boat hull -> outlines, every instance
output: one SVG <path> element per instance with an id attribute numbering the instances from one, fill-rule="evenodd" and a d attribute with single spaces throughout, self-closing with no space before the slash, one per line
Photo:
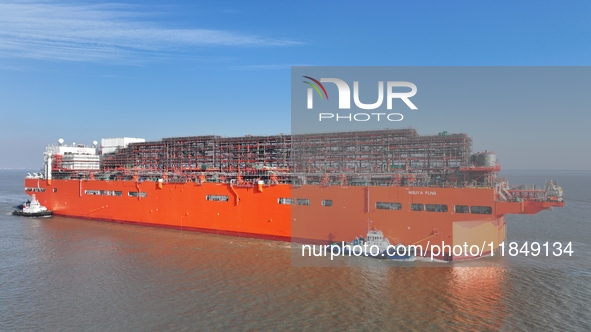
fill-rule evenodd
<path id="1" fill-rule="evenodd" d="M 489 255 L 506 238 L 506 225 L 504 217 L 505 213 L 532 213 L 524 202 L 495 202 L 495 189 L 489 188 L 378 187 L 350 186 L 352 187 L 307 185 L 296 187 L 284 184 L 242 187 L 223 183 L 173 183 L 92 180 L 47 180 L 26 178 L 25 192 L 36 195 L 39 202 L 57 215 L 231 235 L 308 243 L 328 244 L 357 237 L 366 231 L 368 221 L 374 227 L 382 230 L 392 243 L 421 245 L 427 248 L 428 244 L 477 246 L 484 249 L 480 256 Z M 455 213 L 454 206 L 459 204 L 491 207 L 492 214 Z M 430 204 L 444 204 L 449 207 L 447 212 L 414 211 L 409 208 L 413 203 Z M 471 255 L 452 255 L 451 249 L 442 251 L 434 257 L 447 260 L 475 258 Z M 280 204 L 283 199 L 292 197 L 310 200 L 308 205 Z M 377 208 L 380 202 L 400 202 L 401 210 L 386 210 Z M 329 207 L 320 203 L 325 200 L 332 200 Z M 426 249 L 421 255 L 429 257 L 432 253 Z"/>
<path id="2" fill-rule="evenodd" d="M 30 213 L 24 212 L 21 210 L 14 210 L 12 214 L 16 216 L 32 217 L 36 218 L 43 217 L 50 217 L 53 215 L 53 211 L 48 211 L 32 212 Z"/>

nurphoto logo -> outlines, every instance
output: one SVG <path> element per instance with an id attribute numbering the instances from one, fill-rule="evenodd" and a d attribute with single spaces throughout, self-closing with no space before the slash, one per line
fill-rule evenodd
<path id="1" fill-rule="evenodd" d="M 375 110 L 382 106 L 385 93 L 387 102 L 387 109 L 391 111 L 394 99 L 400 99 L 412 110 L 418 109 L 410 99 L 417 93 L 417 87 L 414 83 L 403 81 L 387 81 L 385 90 L 383 81 L 378 81 L 377 87 L 378 93 L 377 101 L 369 104 L 361 102 L 359 95 L 359 81 L 353 81 L 353 101 L 356 107 L 363 110 Z M 331 83 L 335 84 L 338 90 L 338 109 L 351 109 L 351 90 L 349 85 L 343 80 L 336 78 L 321 78 L 318 80 L 309 76 L 302 76 L 310 81 L 304 81 L 302 82 L 310 86 L 307 91 L 307 109 L 314 109 L 314 91 L 318 95 L 321 100 L 330 98 L 323 83 Z M 399 113 L 349 113 L 346 115 L 339 115 L 339 113 L 319 113 L 319 121 L 326 119 L 357 121 L 364 122 L 374 118 L 378 121 L 385 118 L 389 121 L 402 121 L 403 115 Z M 400 92 L 395 89 L 406 88 L 411 90 Z"/>

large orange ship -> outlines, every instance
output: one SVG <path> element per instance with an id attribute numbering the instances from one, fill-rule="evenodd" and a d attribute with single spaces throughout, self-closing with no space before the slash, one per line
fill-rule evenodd
<path id="1" fill-rule="evenodd" d="M 506 238 L 505 214 L 529 214 L 564 205 L 561 187 L 549 180 L 543 189 L 528 186 L 510 187 L 506 180 L 498 177 L 500 166 L 493 152 L 472 153 L 472 140 L 465 134 L 418 135 L 414 129 L 384 130 L 319 134 L 234 137 L 206 136 L 168 138 L 153 142 L 129 138 L 105 139 L 90 146 L 63 143 L 46 147 L 44 172 L 27 176 L 25 180 L 25 193 L 36 195 L 40 203 L 58 215 L 280 240 L 324 244 L 349 240 L 363 233 L 369 222 L 396 243 L 422 245 L 428 242 L 455 245 L 487 245 L 488 254 Z M 444 260 L 468 258 L 468 255 L 454 256 L 448 251 L 439 256 Z"/>

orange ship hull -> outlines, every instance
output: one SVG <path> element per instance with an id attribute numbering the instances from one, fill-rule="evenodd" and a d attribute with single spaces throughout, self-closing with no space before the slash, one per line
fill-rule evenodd
<path id="1" fill-rule="evenodd" d="M 495 188 L 461 188 L 349 186 L 350 187 L 309 185 L 295 187 L 285 184 L 242 187 L 225 183 L 169 183 L 125 181 L 42 179 L 26 178 L 25 189 L 28 194 L 35 194 L 40 203 L 58 215 L 193 230 L 223 234 L 264 238 L 277 240 L 327 244 L 337 241 L 348 241 L 366 232 L 368 224 L 383 231 L 393 244 L 415 245 L 440 244 L 485 246 L 485 255 L 496 249 L 506 236 L 505 214 L 527 213 L 532 214 L 563 203 L 537 202 L 508 202 L 495 200 Z M 455 213 L 455 205 L 491 207 L 491 214 Z M 447 211 L 412 211 L 412 203 L 448 205 Z M 280 204 L 280 200 L 289 198 L 309 200 L 307 205 Z M 379 202 L 397 202 L 401 209 L 378 209 Z M 331 200 L 330 206 L 321 205 L 322 200 Z M 443 252 L 441 256 L 449 260 L 450 253 Z M 452 259 L 471 258 L 459 256 Z"/>

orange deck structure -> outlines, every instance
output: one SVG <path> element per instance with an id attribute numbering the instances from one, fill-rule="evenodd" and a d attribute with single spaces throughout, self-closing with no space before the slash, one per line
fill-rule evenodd
<path id="1" fill-rule="evenodd" d="M 350 240 L 364 233 L 369 221 L 372 227 L 382 230 L 392 243 L 413 244 L 440 243 L 482 246 L 483 242 L 499 244 L 506 238 L 505 214 L 533 214 L 550 208 L 563 206 L 562 191 L 554 182 L 548 182 L 544 189 L 529 187 L 510 187 L 506 180 L 496 177 L 500 167 L 493 152 L 471 154 L 471 139 L 464 134 L 421 136 L 411 129 L 285 136 L 251 136 L 232 138 L 213 136 L 171 138 L 155 142 L 134 142 L 105 155 L 97 145 L 95 157 L 88 148 L 63 145 L 48 147 L 44 172 L 25 178 L 25 192 L 36 195 L 40 203 L 59 215 L 270 239 L 324 244 Z M 447 251 L 441 259 L 461 259 L 470 257 L 454 257 Z"/>

